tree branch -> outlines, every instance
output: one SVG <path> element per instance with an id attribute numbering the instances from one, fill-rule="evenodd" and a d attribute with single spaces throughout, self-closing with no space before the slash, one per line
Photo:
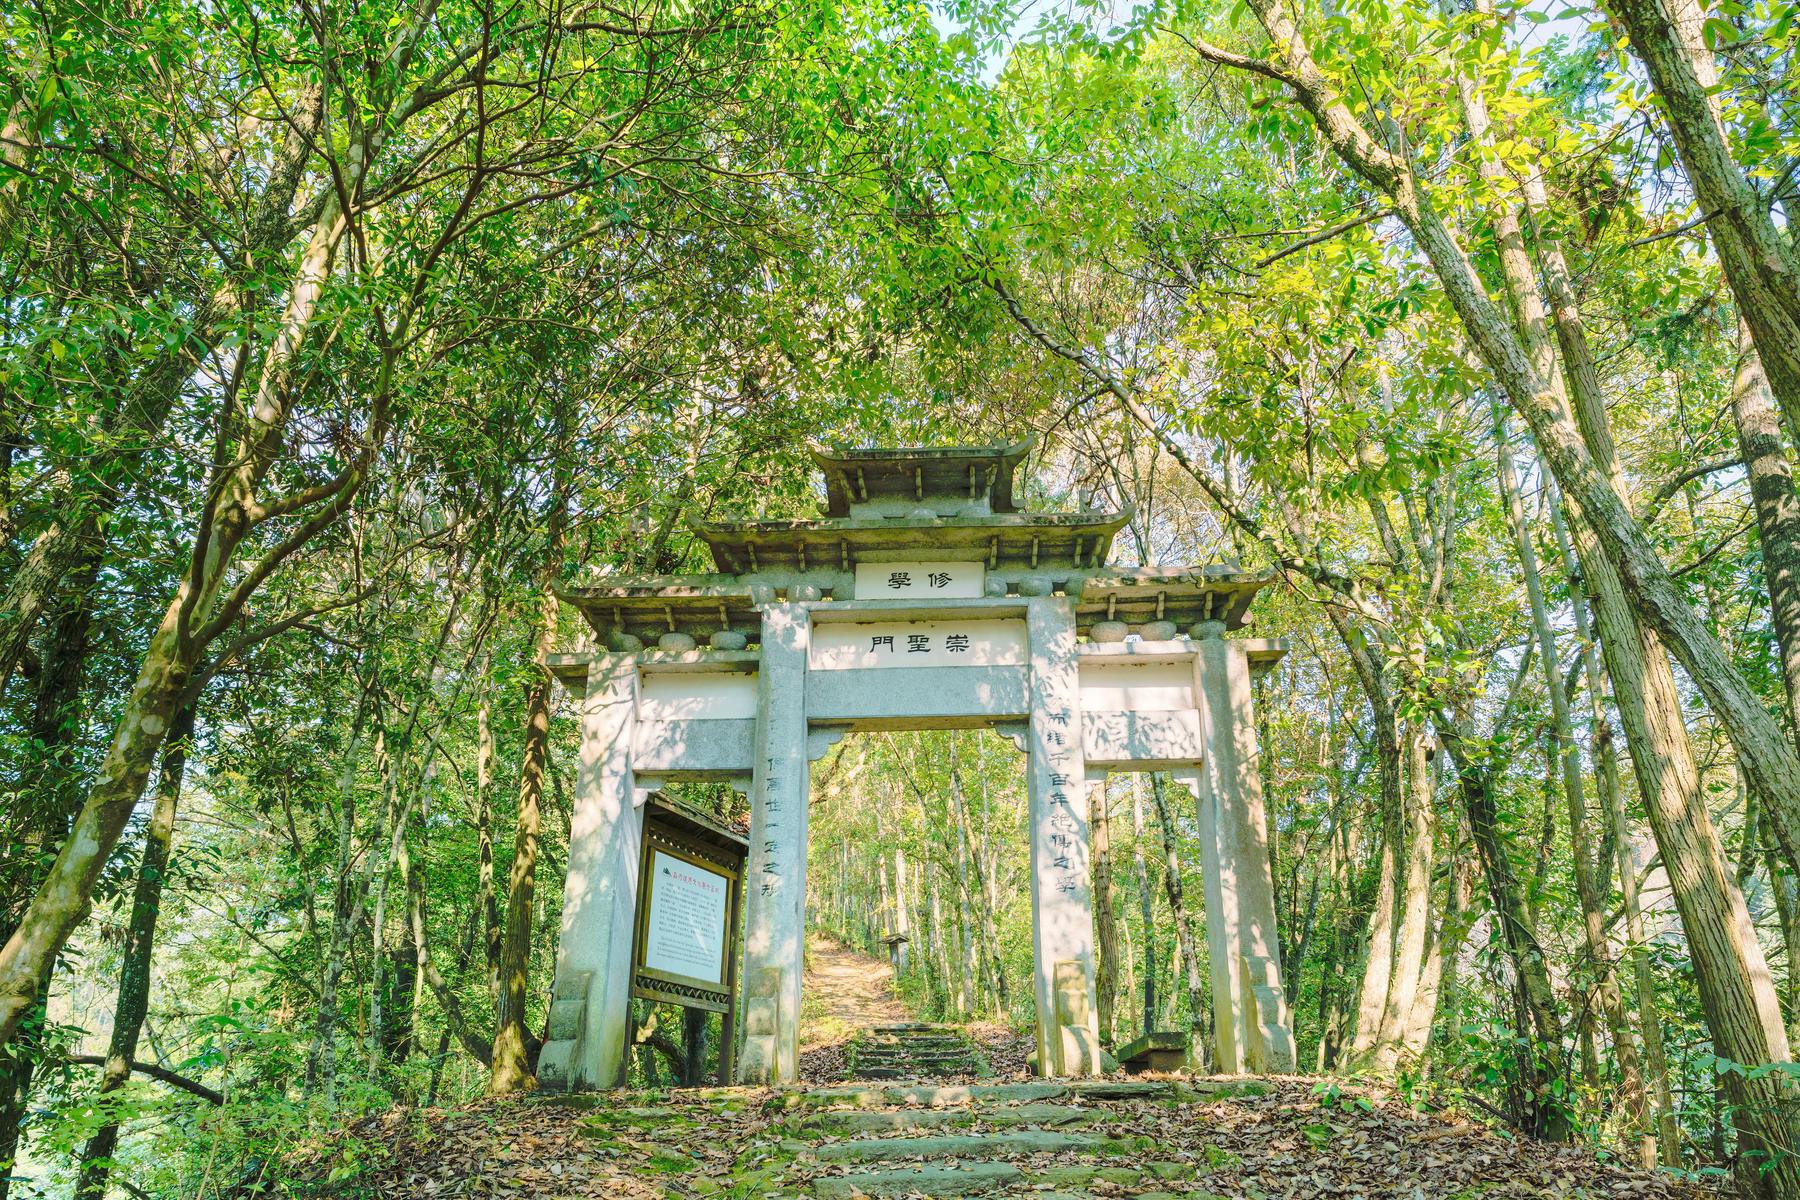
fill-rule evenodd
<path id="1" fill-rule="evenodd" d="M 152 1063 L 133 1061 L 130 1068 L 133 1072 L 148 1076 L 221 1107 L 226 1103 L 224 1094 L 176 1072 Z M 105 1056 L 98 1055 L 70 1054 L 63 1061 L 73 1064 L 104 1067 L 107 1060 Z"/>

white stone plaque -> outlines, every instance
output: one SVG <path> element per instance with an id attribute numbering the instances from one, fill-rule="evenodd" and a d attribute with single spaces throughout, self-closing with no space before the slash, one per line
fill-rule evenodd
<path id="1" fill-rule="evenodd" d="M 989 620 L 888 622 L 816 622 L 812 632 L 809 665 L 814 670 L 964 666 L 1020 666 L 1028 662 L 1025 623 L 1020 620 L 993 619 Z"/>
<path id="2" fill-rule="evenodd" d="M 735 672 L 645 672 L 641 677 L 639 692 L 639 719 L 647 721 L 737 719 L 755 718 L 758 712 L 755 675 Z"/>
<path id="3" fill-rule="evenodd" d="M 1190 710 L 1195 707 L 1192 687 L 1194 669 L 1191 662 L 1146 664 L 1118 663 L 1090 663 L 1083 661 L 1079 673 L 1081 705 L 1084 712 L 1115 711 L 1141 712 Z"/>
<path id="4" fill-rule="evenodd" d="M 889 599 L 972 599 L 984 596 L 985 564 L 981 562 L 960 561 L 914 562 L 864 562 L 855 564 L 855 600 Z"/>
<path id="5" fill-rule="evenodd" d="M 723 983 L 725 935 L 730 882 L 726 876 L 656 849 L 652 853 L 649 909 L 644 934 L 644 968 L 713 984 Z"/>

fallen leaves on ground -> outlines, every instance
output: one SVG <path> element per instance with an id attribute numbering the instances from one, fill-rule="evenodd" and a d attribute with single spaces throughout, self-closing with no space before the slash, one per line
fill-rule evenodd
<path id="1" fill-rule="evenodd" d="M 1099 1159 L 1068 1153 L 1009 1159 L 1027 1170 L 1086 1162 L 1143 1169 L 1137 1183 L 1096 1180 L 1081 1189 L 1098 1196 L 1127 1197 L 1150 1191 L 1195 1193 L 1238 1200 L 1393 1199 L 1428 1200 L 1557 1198 L 1695 1200 L 1715 1194 L 1665 1174 L 1653 1175 L 1603 1161 L 1587 1148 L 1542 1144 L 1428 1116 L 1347 1086 L 1320 1096 L 1308 1079 L 1267 1079 L 1267 1094 L 1178 1103 L 1159 1097 L 1089 1103 L 1096 1119 L 1077 1128 L 1084 1133 L 1139 1139 L 1140 1151 Z M 746 1197 L 803 1189 L 810 1178 L 843 1171 L 806 1158 L 782 1162 L 794 1148 L 793 1116 L 767 1090 L 699 1090 L 612 1095 L 591 1107 L 532 1097 L 492 1101 L 421 1114 L 396 1112 L 365 1120 L 346 1132 L 367 1144 L 368 1184 L 376 1196 L 443 1197 L 533 1196 L 632 1200 L 713 1195 L 729 1188 Z M 1186 1163 L 1194 1178 L 1178 1181 L 1154 1176 L 1147 1164 Z M 998 1128 L 982 1118 L 965 1133 Z M 1010 1191 L 1028 1195 L 1033 1185 L 1019 1184 Z"/>

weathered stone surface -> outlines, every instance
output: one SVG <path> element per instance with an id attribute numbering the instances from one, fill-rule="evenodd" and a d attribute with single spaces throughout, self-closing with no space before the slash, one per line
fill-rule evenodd
<path id="1" fill-rule="evenodd" d="M 876 1162 L 900 1159 L 967 1158 L 979 1156 L 1013 1156 L 1077 1151 L 1098 1153 L 1106 1151 L 1110 1145 L 1105 1139 L 1082 1135 L 1040 1130 L 1017 1130 L 1007 1132 L 857 1140 L 822 1146 L 815 1153 L 825 1162 Z"/>
<path id="2" fill-rule="evenodd" d="M 872 1110 L 822 1113 L 803 1119 L 798 1127 L 801 1132 L 840 1136 L 958 1126 L 971 1124 L 975 1118 L 971 1112 L 955 1109 L 906 1108 L 894 1110 Z"/>
<path id="3" fill-rule="evenodd" d="M 785 1108 L 820 1108 L 835 1107 L 858 1108 L 877 1108 L 890 1101 L 888 1094 L 883 1088 L 864 1085 L 813 1089 L 802 1092 L 790 1092 L 782 1094 L 775 1103 Z"/>
<path id="4" fill-rule="evenodd" d="M 1014 1083 L 1006 1084 L 921 1086 L 886 1089 L 886 1094 L 892 1103 L 937 1106 L 968 1103 L 1053 1100 L 1065 1097 L 1070 1093 L 1067 1085 L 1051 1083 Z"/>
<path id="5" fill-rule="evenodd" d="M 1046 1103 L 1028 1103 L 1015 1106 L 993 1108 L 981 1113 L 984 1119 L 997 1126 L 1033 1125 L 1051 1127 L 1085 1123 L 1095 1116 L 1094 1110 L 1073 1105 Z"/>
<path id="6" fill-rule="evenodd" d="M 1173 1085 L 1165 1081 L 1124 1081 L 1103 1080 L 1076 1083 L 1070 1085 L 1071 1094 L 1082 1098 L 1105 1099 L 1142 1098 L 1169 1095 Z"/>
<path id="7" fill-rule="evenodd" d="M 812 1181 L 813 1195 L 830 1200 L 847 1200 L 855 1196 L 884 1197 L 907 1196 L 952 1197 L 978 1194 L 1000 1189 L 1024 1177 L 1018 1168 L 1006 1163 L 974 1162 L 966 1164 L 926 1166 L 822 1177 Z"/>
<path id="8" fill-rule="evenodd" d="M 1268 1094 L 1270 1090 L 1268 1083 L 1253 1079 L 1223 1080 L 1198 1080 L 1188 1079 L 1171 1084 L 1171 1095 L 1177 1099 L 1190 1102 L 1203 1102 L 1242 1097 L 1254 1097 Z"/>
<path id="9" fill-rule="evenodd" d="M 1033 1185 L 1068 1186 L 1083 1186 L 1098 1180 L 1100 1168 L 1094 1165 L 1078 1164 L 1051 1166 L 1032 1169 L 1028 1174 Z"/>

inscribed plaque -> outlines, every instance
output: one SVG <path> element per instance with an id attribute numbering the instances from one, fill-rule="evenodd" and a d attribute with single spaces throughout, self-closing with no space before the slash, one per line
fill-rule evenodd
<path id="1" fill-rule="evenodd" d="M 970 561 L 909 562 L 875 562 L 859 561 L 855 568 L 855 600 L 895 599 L 972 599 L 984 596 L 985 563 Z"/>

